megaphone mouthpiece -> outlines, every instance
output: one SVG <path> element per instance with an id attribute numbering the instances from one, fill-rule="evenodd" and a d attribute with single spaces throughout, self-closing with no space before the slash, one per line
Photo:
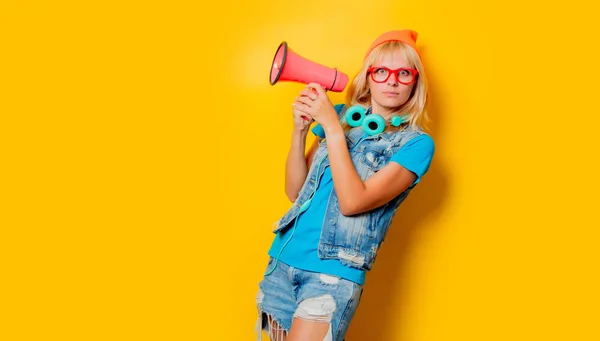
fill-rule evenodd
<path id="1" fill-rule="evenodd" d="M 270 84 L 273 85 L 278 82 L 282 72 L 282 68 L 285 64 L 287 55 L 288 47 L 287 42 L 283 41 L 279 46 L 274 57 L 270 74 Z"/>
<path id="2" fill-rule="evenodd" d="M 292 81 L 306 84 L 314 82 L 320 84 L 327 90 L 338 92 L 342 92 L 345 88 L 349 79 L 347 75 L 335 68 L 330 68 L 315 62 L 309 60 L 297 54 L 290 49 L 287 42 L 283 41 L 279 46 L 273 59 L 271 68 L 269 81 L 272 86 L 281 81 Z"/>

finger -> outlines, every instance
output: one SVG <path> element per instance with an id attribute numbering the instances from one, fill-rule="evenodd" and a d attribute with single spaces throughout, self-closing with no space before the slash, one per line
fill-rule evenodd
<path id="1" fill-rule="evenodd" d="M 294 110 L 294 115 L 295 117 L 299 117 L 305 120 L 306 121 L 312 121 L 313 119 L 311 115 L 303 112 L 299 110 Z"/>
<path id="2" fill-rule="evenodd" d="M 302 113 L 302 114 L 306 114 L 310 115 L 310 107 L 307 105 L 301 102 L 294 102 L 292 105 L 293 109 L 298 111 Z"/>
<path id="3" fill-rule="evenodd" d="M 324 88 L 319 84 L 315 83 L 310 83 L 306 85 L 308 86 L 307 87 L 315 90 L 313 91 L 316 92 L 317 96 L 326 96 Z"/>
<path id="4" fill-rule="evenodd" d="M 301 96 L 305 96 L 309 98 L 314 101 L 318 99 L 318 97 L 316 93 L 308 89 L 303 89 L 300 94 Z"/>
<path id="5" fill-rule="evenodd" d="M 297 106 L 294 106 L 293 111 L 294 116 L 298 116 L 302 115 L 305 116 L 307 115 L 311 117 L 312 119 L 312 117 L 311 113 L 306 110 L 303 109 Z"/>
<path id="6" fill-rule="evenodd" d="M 311 101 L 305 98 L 300 97 L 299 99 L 294 102 L 294 108 L 296 108 L 304 112 L 308 113 L 312 113 L 313 109 L 314 102 Z"/>
<path id="7" fill-rule="evenodd" d="M 309 107 L 305 104 L 297 101 L 293 103 L 292 106 L 294 110 L 298 110 L 302 112 L 304 112 L 308 111 Z"/>
<path id="8" fill-rule="evenodd" d="M 311 107 L 314 102 L 314 101 L 309 98 L 305 96 L 301 96 L 296 99 L 296 102 L 301 103 L 308 106 L 309 107 Z"/>

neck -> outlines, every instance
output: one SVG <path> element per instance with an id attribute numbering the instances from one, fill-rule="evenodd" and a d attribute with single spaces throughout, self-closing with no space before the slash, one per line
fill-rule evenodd
<path id="1" fill-rule="evenodd" d="M 373 101 L 371 101 L 371 109 L 373 114 L 377 114 L 383 117 L 384 119 L 389 120 L 391 116 L 393 111 L 390 109 L 385 108 Z"/>

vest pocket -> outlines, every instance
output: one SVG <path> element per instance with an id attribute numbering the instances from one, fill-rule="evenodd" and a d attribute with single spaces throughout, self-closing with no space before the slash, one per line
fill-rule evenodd
<path id="1" fill-rule="evenodd" d="M 349 216 L 345 216 L 340 213 L 337 218 L 336 226 L 335 243 L 337 245 L 353 248 L 355 249 L 359 247 L 367 232 L 368 214 L 364 213 L 359 215 Z"/>
<path id="2" fill-rule="evenodd" d="M 389 159 L 382 154 L 373 151 L 367 151 L 356 156 L 357 160 L 355 166 L 362 180 L 364 181 L 374 173 L 380 170 L 387 165 Z"/>

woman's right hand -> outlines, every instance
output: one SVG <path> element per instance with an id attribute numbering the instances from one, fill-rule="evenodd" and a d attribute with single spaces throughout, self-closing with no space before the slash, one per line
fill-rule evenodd
<path id="1" fill-rule="evenodd" d="M 306 105 L 296 100 L 300 97 L 297 97 L 295 102 L 292 104 L 293 108 L 293 116 L 294 130 L 301 132 L 307 131 L 311 124 L 314 120 L 311 116 L 305 113 L 298 110 L 298 106 Z"/>

